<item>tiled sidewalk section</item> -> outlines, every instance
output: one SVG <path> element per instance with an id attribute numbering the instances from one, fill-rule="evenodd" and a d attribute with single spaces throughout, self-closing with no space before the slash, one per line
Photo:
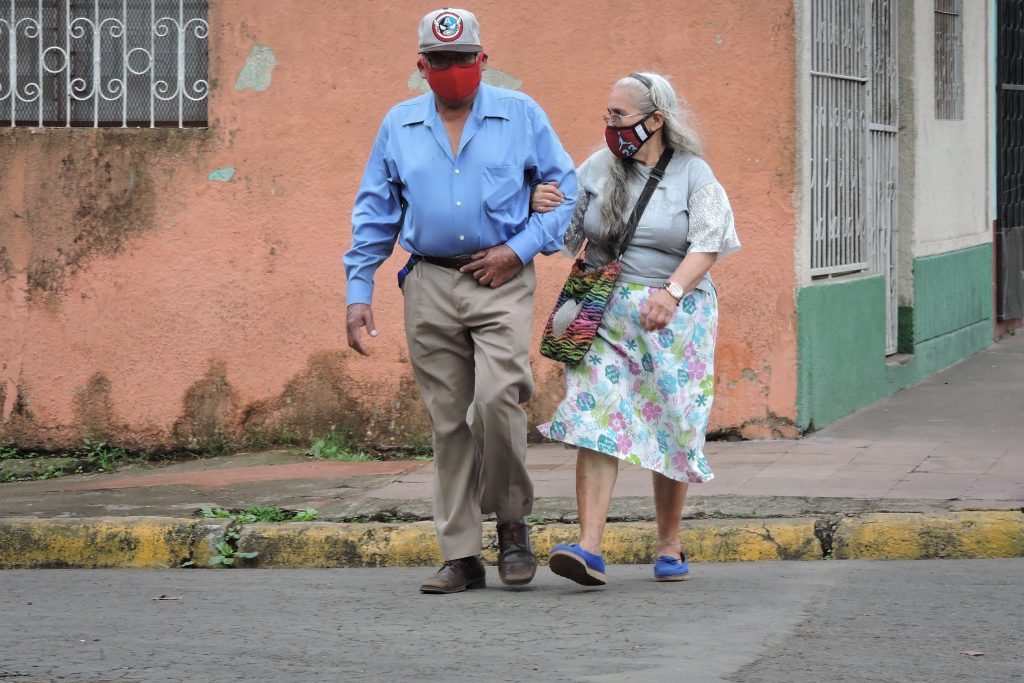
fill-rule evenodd
<path id="1" fill-rule="evenodd" d="M 966 505 L 988 501 L 1006 508 L 1024 504 L 1024 337 L 1014 337 L 918 384 L 881 401 L 832 426 L 798 441 L 709 442 L 705 451 L 717 477 L 708 484 L 691 486 L 690 496 L 781 496 L 873 499 L 957 500 Z M 528 459 L 538 498 L 571 497 L 575 495 L 574 466 L 575 450 L 559 445 L 532 446 Z M 430 498 L 430 465 L 396 479 L 372 495 L 386 499 Z M 615 497 L 648 496 L 651 490 L 649 473 L 639 468 L 622 465 L 615 491 Z"/>

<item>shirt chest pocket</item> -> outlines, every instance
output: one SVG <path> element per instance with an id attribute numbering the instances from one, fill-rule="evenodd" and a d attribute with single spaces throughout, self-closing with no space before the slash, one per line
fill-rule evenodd
<path id="1" fill-rule="evenodd" d="M 488 214 L 493 216 L 506 215 L 515 212 L 518 198 L 524 186 L 524 176 L 521 168 L 513 165 L 485 166 L 482 171 L 481 184 L 484 208 Z"/>

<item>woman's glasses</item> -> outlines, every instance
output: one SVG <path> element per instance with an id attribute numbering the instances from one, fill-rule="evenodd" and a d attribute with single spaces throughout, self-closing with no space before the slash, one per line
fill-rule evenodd
<path id="1" fill-rule="evenodd" d="M 607 114 L 603 117 L 605 122 L 608 126 L 617 127 L 621 126 L 624 120 L 634 118 L 640 116 L 648 116 L 654 112 L 640 113 L 630 114 Z"/>

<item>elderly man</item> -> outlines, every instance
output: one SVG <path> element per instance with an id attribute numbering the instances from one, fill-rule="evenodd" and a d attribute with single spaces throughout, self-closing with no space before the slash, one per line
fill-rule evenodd
<path id="1" fill-rule="evenodd" d="M 510 585 L 530 583 L 537 568 L 524 518 L 533 508 L 533 487 L 526 469 L 526 416 L 520 405 L 531 397 L 533 384 L 528 357 L 536 281 L 532 259 L 558 250 L 576 198 L 574 167 L 541 108 L 526 95 L 480 84 L 487 57 L 482 50 L 477 19 L 470 11 L 448 8 L 428 13 L 419 26 L 419 69 L 432 91 L 394 106 L 386 115 L 375 142 L 354 206 L 352 247 L 346 254 L 348 343 L 358 353 L 369 355 L 364 333 L 377 335 L 371 306 L 374 272 L 391 253 L 396 240 L 414 256 L 398 276 L 404 293 L 405 329 L 415 376 L 430 417 L 435 458 L 434 514 L 444 566 L 419 588 L 426 593 L 449 593 L 485 586 L 485 569 L 480 558 L 483 513 L 494 513 L 498 521 L 500 579 Z M 530 187 L 541 182 L 557 182 L 567 201 L 550 213 L 529 214 Z"/>

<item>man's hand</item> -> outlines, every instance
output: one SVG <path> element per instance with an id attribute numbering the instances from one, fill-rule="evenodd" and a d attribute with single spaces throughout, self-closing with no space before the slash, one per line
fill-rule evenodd
<path id="1" fill-rule="evenodd" d="M 640 315 L 640 321 L 644 329 L 649 332 L 663 329 L 675 314 L 679 302 L 664 289 L 660 289 L 650 296 Z"/>
<path id="2" fill-rule="evenodd" d="M 472 254 L 473 261 L 459 270 L 464 273 L 471 273 L 480 285 L 495 288 L 499 287 L 509 281 L 522 269 L 523 265 L 514 251 L 506 245 L 498 245 Z"/>
<path id="3" fill-rule="evenodd" d="M 364 356 L 370 355 L 363 342 L 361 327 L 366 327 L 370 337 L 377 337 L 377 332 L 373 318 L 372 307 L 368 304 L 357 303 L 349 305 L 347 309 L 347 337 L 349 346 Z"/>
<path id="4" fill-rule="evenodd" d="M 539 213 L 545 213 L 552 210 L 561 204 L 564 200 L 564 196 L 562 192 L 557 189 L 558 181 L 552 181 L 547 183 L 542 183 L 535 186 L 532 192 L 530 207 L 532 211 Z"/>

